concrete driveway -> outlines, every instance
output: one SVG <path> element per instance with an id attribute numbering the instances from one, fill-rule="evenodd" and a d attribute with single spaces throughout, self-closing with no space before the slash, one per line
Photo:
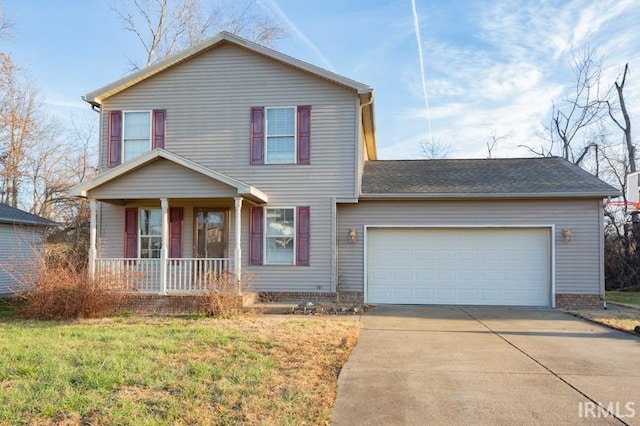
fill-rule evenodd
<path id="1" fill-rule="evenodd" d="M 383 306 L 361 317 L 364 327 L 359 343 L 339 376 L 337 401 L 333 416 L 333 425 L 366 425 L 485 424 L 489 425 L 556 424 L 640 424 L 640 338 L 593 324 L 556 310 L 463 307 Z M 599 409 L 597 402 L 608 411 Z"/>

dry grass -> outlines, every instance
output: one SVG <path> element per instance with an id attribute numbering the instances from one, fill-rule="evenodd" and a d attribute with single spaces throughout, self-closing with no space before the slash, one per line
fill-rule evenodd
<path id="1" fill-rule="evenodd" d="M 612 328 L 628 332 L 633 332 L 635 327 L 640 325 L 640 310 L 628 309 L 619 309 L 611 308 L 608 310 L 604 310 L 600 309 L 596 310 L 585 310 L 571 311 L 574 315 L 605 325 Z"/>
<path id="2" fill-rule="evenodd" d="M 0 341 L 7 342 L 0 351 L 0 424 L 208 424 L 328 424 L 335 398 L 338 374 L 357 340 L 361 327 L 356 317 L 315 317 L 263 316 L 236 319 L 114 318 L 76 321 L 72 323 L 45 323 L 12 319 L 0 319 Z"/>

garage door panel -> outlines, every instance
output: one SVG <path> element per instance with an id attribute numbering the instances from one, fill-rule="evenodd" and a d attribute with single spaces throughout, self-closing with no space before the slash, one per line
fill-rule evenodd
<path id="1" fill-rule="evenodd" d="M 403 229 L 369 229 L 367 236 L 367 300 L 373 303 L 414 303 L 437 304 L 503 305 L 549 306 L 550 297 L 550 245 L 548 228 L 424 228 Z"/>
<path id="2" fill-rule="evenodd" d="M 420 281 L 429 280 L 433 280 L 435 275 L 435 271 L 432 269 L 427 269 L 419 268 L 421 269 L 416 269 L 414 270 L 415 274 L 414 276 L 415 280 Z"/>

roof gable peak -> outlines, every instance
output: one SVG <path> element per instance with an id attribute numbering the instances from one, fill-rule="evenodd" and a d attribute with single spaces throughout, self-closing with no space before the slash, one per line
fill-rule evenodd
<path id="1" fill-rule="evenodd" d="M 223 31 L 213 36 L 208 38 L 197 44 L 169 56 L 149 66 L 128 75 L 96 90 L 90 92 L 82 97 L 85 101 L 95 106 L 100 106 L 104 100 L 172 67 L 189 60 L 194 57 L 224 44 L 231 44 L 246 49 L 251 52 L 271 59 L 337 84 L 354 90 L 359 94 L 370 94 L 373 90 L 368 86 L 319 67 L 250 41 L 229 32 Z"/>

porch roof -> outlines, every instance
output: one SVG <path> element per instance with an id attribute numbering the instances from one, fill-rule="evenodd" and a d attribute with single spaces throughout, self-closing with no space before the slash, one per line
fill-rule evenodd
<path id="1" fill-rule="evenodd" d="M 155 198 L 159 196 L 171 198 L 214 197 L 213 192 L 223 197 L 242 196 L 252 202 L 261 204 L 268 202 L 268 195 L 252 186 L 209 168 L 191 160 L 165 150 L 158 148 L 102 173 L 95 177 L 72 188 L 70 192 L 73 196 L 102 199 Z M 159 181 L 148 183 L 149 176 L 139 176 L 147 181 L 146 183 L 121 181 L 127 175 L 134 177 L 146 170 L 152 170 L 157 162 L 165 163 L 155 175 L 159 175 Z M 116 185 L 115 190 L 105 191 L 110 186 L 114 186 L 119 180 L 121 185 Z M 174 193 L 170 189 L 172 184 L 176 187 Z M 176 179 L 176 175 L 181 175 L 181 179 Z"/>

